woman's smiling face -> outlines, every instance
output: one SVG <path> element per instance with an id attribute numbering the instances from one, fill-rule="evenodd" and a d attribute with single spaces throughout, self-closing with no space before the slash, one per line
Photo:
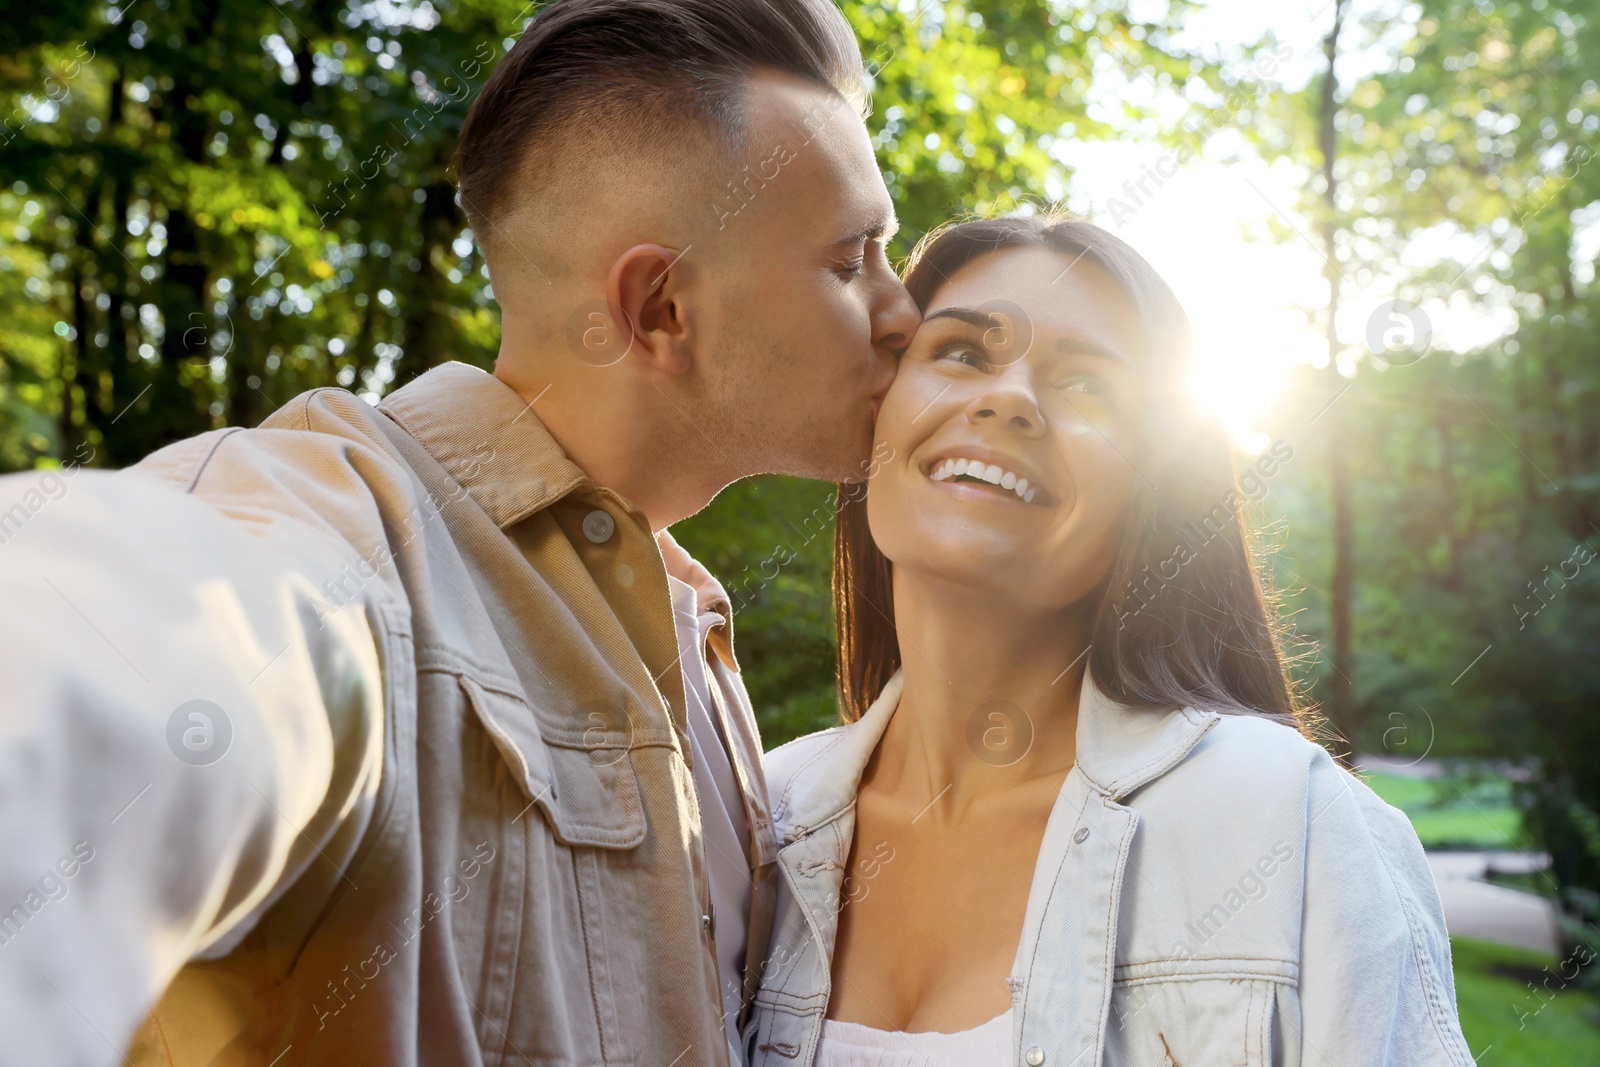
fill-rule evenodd
<path id="1" fill-rule="evenodd" d="M 876 429 L 878 453 L 892 456 L 868 483 L 867 511 L 874 542 L 895 567 L 992 590 L 1028 610 L 1066 609 L 1093 591 L 1111 570 L 1139 470 L 1141 386 L 1135 363 L 1141 330 L 1133 302 L 1100 265 L 1040 248 L 1001 248 L 967 263 L 935 292 L 882 406 Z"/>

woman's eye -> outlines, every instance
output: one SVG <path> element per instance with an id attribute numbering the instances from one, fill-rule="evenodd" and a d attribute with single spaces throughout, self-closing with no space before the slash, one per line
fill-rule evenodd
<path id="1" fill-rule="evenodd" d="M 1109 384 L 1101 376 L 1093 374 L 1081 374 L 1071 376 L 1057 383 L 1055 387 L 1066 393 L 1086 394 L 1108 399 L 1111 392 Z"/>
<path id="2" fill-rule="evenodd" d="M 932 358 L 936 360 L 950 360 L 981 369 L 987 366 L 987 357 L 982 349 L 968 342 L 953 342 L 945 345 L 936 350 Z"/>

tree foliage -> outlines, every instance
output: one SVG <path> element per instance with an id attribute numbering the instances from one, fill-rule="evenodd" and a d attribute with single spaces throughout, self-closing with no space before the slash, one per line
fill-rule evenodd
<path id="1" fill-rule="evenodd" d="M 1497 313 L 1511 324 L 1503 337 L 1470 352 L 1436 348 L 1419 361 L 1358 342 L 1336 354 L 1355 376 L 1338 409 L 1359 431 L 1347 442 L 1356 479 L 1355 737 L 1363 750 L 1497 757 L 1532 773 L 1519 790 L 1531 828 L 1555 858 L 1552 873 L 1591 944 L 1600 939 L 1600 741 L 1600 586 L 1592 560 L 1600 545 L 1600 291 L 1595 285 L 1595 226 L 1600 223 L 1600 98 L 1593 59 L 1600 47 L 1600 6 L 1589 0 L 1536 0 L 1532 3 L 1422 0 L 1402 20 L 1355 27 L 1353 46 L 1393 51 L 1391 68 L 1340 89 L 1336 205 L 1323 205 L 1321 181 L 1309 182 L 1302 210 L 1337 229 L 1337 271 L 1361 290 L 1390 279 L 1394 297 L 1420 305 L 1436 330 L 1450 314 Z M 1326 635 L 1327 487 L 1315 472 L 1285 502 L 1293 548 L 1284 562 L 1310 633 Z M 1311 91 L 1283 101 L 1258 141 L 1267 152 L 1317 168 Z"/>
<path id="2" fill-rule="evenodd" d="M 0 29 L 0 107 L 10 114 L 0 148 L 0 471 L 79 460 L 120 467 L 167 443 L 221 425 L 253 425 L 298 391 L 337 383 L 375 398 L 438 362 L 491 363 L 499 337 L 486 272 L 456 199 L 448 161 L 471 98 L 537 6 L 505 0 L 346 3 L 327 0 L 142 0 L 141 4 L 63 3 Z M 1168 43 L 1184 12 L 1181 3 L 1142 23 L 1119 1 L 1073 7 L 1034 0 L 879 2 L 846 4 L 876 86 L 870 129 L 904 225 L 896 253 L 951 215 L 1039 201 L 1071 176 L 1047 152 L 1056 137 L 1115 137 L 1121 125 L 1149 119 L 1132 106 L 1092 119 L 1084 98 L 1092 77 L 1109 63 L 1178 82 L 1213 72 Z M 775 741 L 826 721 L 833 709 L 828 574 L 830 533 L 795 533 L 831 519 L 828 487 L 770 479 L 739 486 L 682 531 L 690 546 L 744 593 L 740 646 Z M 767 579 L 773 553 L 791 545 L 796 557 Z"/>
<path id="3" fill-rule="evenodd" d="M 1299 93 L 1260 94 L 1219 61 L 1177 46 L 1186 4 L 1028 0 L 857 0 L 844 4 L 875 80 L 871 135 L 904 225 L 897 255 L 936 224 L 964 212 L 1023 209 L 1073 189 L 1057 148 L 1073 139 L 1160 137 L 1191 147 L 1212 128 L 1242 127 L 1260 153 L 1305 167 L 1304 217 L 1334 234 L 1337 270 L 1355 292 L 1393 278 L 1397 295 L 1434 310 L 1502 313 L 1509 331 L 1480 351 L 1435 350 L 1418 362 L 1379 358 L 1347 337 L 1335 356 L 1353 380 L 1307 367 L 1285 412 L 1298 458 L 1274 490 L 1281 542 L 1273 562 L 1298 637 L 1326 644 L 1333 541 L 1326 426 L 1342 423 L 1354 521 L 1349 743 L 1362 750 L 1502 757 L 1536 769 L 1523 801 L 1569 895 L 1600 889 L 1600 585 L 1581 552 L 1600 546 L 1600 342 L 1592 228 L 1600 224 L 1600 99 L 1592 57 L 1600 53 L 1596 0 L 1420 0 L 1392 22 L 1351 23 L 1344 49 L 1393 59 L 1336 92 L 1337 187 L 1330 205 L 1321 194 L 1317 81 Z M 337 383 L 373 397 L 447 359 L 489 365 L 499 331 L 482 261 L 457 202 L 448 160 L 471 97 L 537 6 L 510 0 L 145 0 L 125 8 L 97 0 L 58 0 L 0 22 L 0 471 L 76 462 L 123 466 L 164 443 L 220 425 L 252 425 L 300 390 Z M 834 718 L 829 580 L 831 487 L 776 478 L 736 485 L 678 532 L 728 585 L 740 612 L 739 653 L 771 744 Z M 1167 125 L 1142 92 L 1106 100 L 1094 87 L 1123 76 L 1188 104 L 1184 122 Z M 1308 667 L 1314 693 L 1328 693 L 1325 659 Z"/>

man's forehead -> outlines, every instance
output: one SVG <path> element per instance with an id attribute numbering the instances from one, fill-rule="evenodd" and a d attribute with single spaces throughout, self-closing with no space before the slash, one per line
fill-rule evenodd
<path id="1" fill-rule="evenodd" d="M 832 89 L 786 74 L 756 74 L 748 96 L 745 154 L 761 156 L 780 145 L 798 154 L 824 155 L 832 164 L 849 169 L 876 168 L 864 122 L 848 100 Z"/>
<path id="2" fill-rule="evenodd" d="M 877 165 L 864 122 L 845 98 L 833 90 L 787 74 L 765 72 L 752 77 L 744 155 L 757 161 L 763 179 L 770 177 L 787 186 L 783 194 L 804 210 L 812 226 L 825 227 L 828 243 L 885 236 L 895 228 L 894 212 Z M 778 177 L 779 166 L 789 177 Z"/>
<path id="3" fill-rule="evenodd" d="M 815 111 L 829 114 L 838 111 L 859 117 L 850 102 L 833 88 L 784 71 L 758 70 L 747 75 L 746 103 L 754 124 L 786 118 L 799 118 Z"/>

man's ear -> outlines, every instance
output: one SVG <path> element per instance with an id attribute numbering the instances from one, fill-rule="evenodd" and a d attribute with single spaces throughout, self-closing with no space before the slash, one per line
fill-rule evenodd
<path id="1" fill-rule="evenodd" d="M 625 322 L 631 333 L 632 355 L 667 373 L 684 373 L 691 368 L 690 338 L 682 271 L 678 264 L 683 254 L 671 248 L 649 243 L 630 247 L 614 263 L 607 282 L 607 301 L 623 312 Z"/>

